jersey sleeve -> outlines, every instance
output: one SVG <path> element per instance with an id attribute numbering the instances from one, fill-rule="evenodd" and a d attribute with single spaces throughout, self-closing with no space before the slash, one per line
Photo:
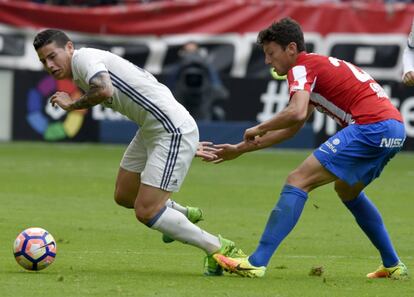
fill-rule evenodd
<path id="1" fill-rule="evenodd" d="M 73 58 L 73 66 L 74 76 L 82 80 L 87 84 L 89 84 L 90 79 L 98 73 L 103 71 L 108 72 L 108 71 L 103 61 L 91 53 L 85 50 L 80 50 Z"/>
<path id="2" fill-rule="evenodd" d="M 291 98 L 293 96 L 295 92 L 303 90 L 306 91 L 311 92 L 313 89 L 316 78 L 312 71 L 310 71 L 303 65 L 298 65 L 294 67 L 288 72 L 289 94 Z"/>

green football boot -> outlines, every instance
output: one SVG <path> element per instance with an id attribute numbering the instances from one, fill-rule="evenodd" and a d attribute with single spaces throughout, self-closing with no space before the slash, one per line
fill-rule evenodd
<path id="1" fill-rule="evenodd" d="M 382 265 L 375 271 L 367 274 L 368 279 L 369 278 L 389 278 L 397 280 L 404 280 L 409 278 L 409 275 L 407 267 L 401 262 L 399 262 L 396 266 L 387 268 Z"/>
<path id="2" fill-rule="evenodd" d="M 218 235 L 221 245 L 220 249 L 216 252 L 210 255 L 207 255 L 204 260 L 204 275 L 209 276 L 219 276 L 223 275 L 223 270 L 221 266 L 217 262 L 214 258 L 214 255 L 220 254 L 229 256 L 230 257 L 247 257 L 242 250 L 236 247 L 235 243 L 232 241 L 224 238 L 220 235 Z"/>
<path id="3" fill-rule="evenodd" d="M 187 206 L 187 217 L 189 220 L 190 221 L 195 224 L 200 221 L 203 220 L 203 213 L 201 209 L 197 207 L 193 207 Z M 170 243 L 174 241 L 174 239 L 173 239 L 168 236 L 164 234 L 162 236 L 163 243 Z"/>
<path id="4" fill-rule="evenodd" d="M 214 258 L 221 267 L 226 271 L 237 274 L 244 277 L 256 278 L 260 278 L 265 275 L 266 267 L 264 266 L 257 267 L 252 265 L 249 261 L 247 256 L 239 257 L 234 257 L 228 256 L 221 254 L 214 254 Z"/>

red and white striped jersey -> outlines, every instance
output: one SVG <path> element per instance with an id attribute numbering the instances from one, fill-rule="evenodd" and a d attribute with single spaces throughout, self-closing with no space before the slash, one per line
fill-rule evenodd
<path id="1" fill-rule="evenodd" d="M 326 113 L 333 118 L 342 126 L 346 126 L 353 123 L 360 124 L 364 124 L 373 123 L 389 119 L 394 119 L 402 122 L 402 117 L 398 110 L 393 106 L 385 92 L 382 88 L 370 75 L 354 65 L 348 62 L 334 58 L 311 53 L 301 52 L 298 57 L 295 65 L 287 74 L 290 96 L 291 98 L 296 91 L 303 90 L 310 92 L 310 100 L 317 110 Z"/>

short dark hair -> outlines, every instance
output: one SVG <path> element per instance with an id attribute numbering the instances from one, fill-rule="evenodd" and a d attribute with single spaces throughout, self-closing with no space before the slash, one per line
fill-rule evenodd
<path id="1" fill-rule="evenodd" d="M 286 17 L 277 22 L 272 23 L 272 25 L 265 29 L 259 32 L 257 39 L 257 44 L 263 48 L 264 43 L 270 42 L 272 41 L 280 45 L 284 50 L 288 44 L 292 42 L 295 42 L 297 46 L 298 52 L 305 51 L 305 43 L 302 30 L 299 24 L 294 20 L 288 17 Z"/>
<path id="2" fill-rule="evenodd" d="M 63 48 L 67 43 L 67 42 L 71 41 L 70 39 L 63 31 L 54 29 L 47 29 L 38 33 L 35 37 L 33 43 L 35 50 L 37 50 L 40 48 L 53 42 L 57 42 L 56 43 L 57 46 Z"/>

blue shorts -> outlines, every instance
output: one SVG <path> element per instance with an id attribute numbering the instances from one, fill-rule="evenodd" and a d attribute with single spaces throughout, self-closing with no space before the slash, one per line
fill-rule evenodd
<path id="1" fill-rule="evenodd" d="M 358 125 L 354 124 L 350 125 L 341 130 L 331 137 L 312 153 L 325 168 L 340 179 L 351 185 L 361 182 L 366 185 L 379 176 L 384 167 L 395 154 L 401 150 L 406 136 L 405 131 L 404 124 L 395 120 L 388 120 L 371 124 Z"/>

